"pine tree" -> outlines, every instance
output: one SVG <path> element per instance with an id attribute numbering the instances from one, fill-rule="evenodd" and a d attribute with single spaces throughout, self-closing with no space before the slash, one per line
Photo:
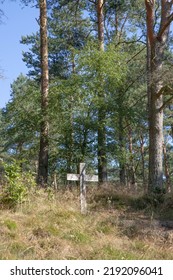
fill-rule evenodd
<path id="1" fill-rule="evenodd" d="M 171 14 L 172 5 L 173 5 L 172 1 L 165 0 L 159 1 L 161 6 L 161 13 L 160 24 L 158 30 L 159 31 L 155 31 L 155 16 L 156 18 L 155 1 L 153 0 L 145 0 L 146 9 L 147 17 L 146 21 L 147 27 L 148 54 L 148 68 L 149 82 L 148 86 L 149 110 L 149 188 L 149 192 L 153 192 L 157 191 L 162 190 L 163 186 L 163 166 L 162 162 L 163 154 L 163 59 L 164 53 L 168 40 L 170 25 L 173 18 L 173 14 Z"/>
<path id="2" fill-rule="evenodd" d="M 47 1 L 45 0 L 40 0 L 39 2 L 40 14 L 40 45 L 41 67 L 41 113 L 42 115 L 40 133 L 40 144 L 39 155 L 38 176 L 38 182 L 42 187 L 46 187 L 46 186 L 48 182 L 48 164 L 49 142 L 49 131 L 48 110 L 48 96 L 49 78 L 48 57 L 48 48 L 47 27 Z"/>

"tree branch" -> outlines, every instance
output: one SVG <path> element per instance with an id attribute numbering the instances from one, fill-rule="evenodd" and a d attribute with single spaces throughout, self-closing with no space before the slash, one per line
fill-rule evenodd
<path id="1" fill-rule="evenodd" d="M 138 39 L 131 41 L 120 41 L 116 44 L 115 48 L 116 47 L 121 44 L 133 44 L 138 42 L 144 44 L 146 47 L 146 42 L 141 40 L 144 35 L 141 35 Z"/>
<path id="2" fill-rule="evenodd" d="M 132 60 L 139 54 L 147 47 L 145 45 L 141 50 L 137 52 L 134 56 L 130 58 L 127 62 L 128 63 Z"/>
<path id="3" fill-rule="evenodd" d="M 158 40 L 161 40 L 162 36 L 165 31 L 169 26 L 173 20 L 173 12 L 168 18 L 166 22 L 161 29 L 158 34 L 157 37 Z"/>
<path id="4" fill-rule="evenodd" d="M 173 90 L 169 85 L 165 85 L 165 87 L 164 85 L 156 95 L 155 98 L 157 99 L 162 95 L 168 95 L 172 94 Z"/>
<path id="5" fill-rule="evenodd" d="M 120 30 L 119 34 L 118 38 L 119 36 L 118 40 L 120 41 L 121 37 L 123 33 L 123 29 L 128 19 L 128 13 L 125 17 Z"/>
<path id="6" fill-rule="evenodd" d="M 171 96 L 168 100 L 167 99 L 159 109 L 159 112 L 163 110 L 166 105 L 171 104 L 169 103 L 173 100 L 173 96 Z"/>
<path id="7" fill-rule="evenodd" d="M 94 0 L 89 0 L 89 2 L 93 3 L 95 6 L 96 2 L 95 0 Z"/>
<path id="8" fill-rule="evenodd" d="M 129 107 L 130 108 L 132 108 L 138 104 L 138 102 L 139 102 L 143 99 L 147 97 L 147 94 L 146 94 L 142 96 L 136 101 L 136 102 Z"/>

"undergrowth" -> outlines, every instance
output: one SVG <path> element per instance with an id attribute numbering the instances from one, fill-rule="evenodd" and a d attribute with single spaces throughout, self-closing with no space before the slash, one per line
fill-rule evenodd
<path id="1" fill-rule="evenodd" d="M 146 201 L 146 197 L 131 194 L 125 190 L 107 190 L 94 188 L 88 192 L 88 211 L 87 215 L 81 215 L 80 210 L 79 194 L 76 189 L 73 192 L 67 191 L 50 192 L 46 192 L 42 190 L 37 190 L 28 193 L 28 199 L 21 204 L 16 205 L 15 209 L 6 209 L 2 207 L 0 211 L 0 233 L 1 237 L 0 246 L 0 260 L 17 259 L 66 259 L 70 260 L 81 259 L 130 259 L 173 259 L 173 235 L 158 226 L 160 216 L 168 206 L 163 203 L 160 209 L 150 207 Z"/>
<path id="2" fill-rule="evenodd" d="M 16 161 L 14 160 L 13 162 L 8 164 L 4 164 L 5 177 L 3 186 L 1 190 L 0 199 L 1 207 L 8 208 L 12 208 L 14 209 L 17 205 L 21 205 L 28 199 L 28 195 L 35 187 L 36 186 L 34 178 L 30 172 L 22 172 L 21 163 L 22 162 Z"/>

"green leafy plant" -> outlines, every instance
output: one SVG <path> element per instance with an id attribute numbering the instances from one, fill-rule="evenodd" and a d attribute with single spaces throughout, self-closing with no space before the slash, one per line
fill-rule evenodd
<path id="1" fill-rule="evenodd" d="M 26 199 L 28 195 L 29 189 L 31 189 L 35 184 L 32 174 L 24 172 L 22 172 L 21 168 L 20 163 L 15 160 L 10 164 L 4 164 L 5 174 L 6 183 L 3 189 L 2 199 L 3 204 L 7 204 L 8 206 L 13 207 L 24 202 Z"/>
<path id="2" fill-rule="evenodd" d="M 6 219 L 4 222 L 4 223 L 7 227 L 9 230 L 13 231 L 17 229 L 17 225 L 16 222 L 10 219 Z"/>

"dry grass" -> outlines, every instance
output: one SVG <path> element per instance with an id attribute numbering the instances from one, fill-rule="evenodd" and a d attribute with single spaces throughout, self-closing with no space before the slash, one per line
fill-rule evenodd
<path id="1" fill-rule="evenodd" d="M 4 209 L 0 211 L 0 260 L 17 259 L 69 259 L 67 260 L 76 259 L 173 259 L 173 236 L 172 231 L 161 227 L 157 218 L 151 209 L 144 207 L 140 199 L 135 199 L 134 193 L 131 197 L 122 191 L 104 190 L 99 191 L 95 189 L 94 193 L 90 194 L 88 198 L 89 210 L 88 215 L 80 215 L 78 192 L 60 192 L 51 196 L 41 190 L 31 195 L 30 200 L 14 211 Z"/>

